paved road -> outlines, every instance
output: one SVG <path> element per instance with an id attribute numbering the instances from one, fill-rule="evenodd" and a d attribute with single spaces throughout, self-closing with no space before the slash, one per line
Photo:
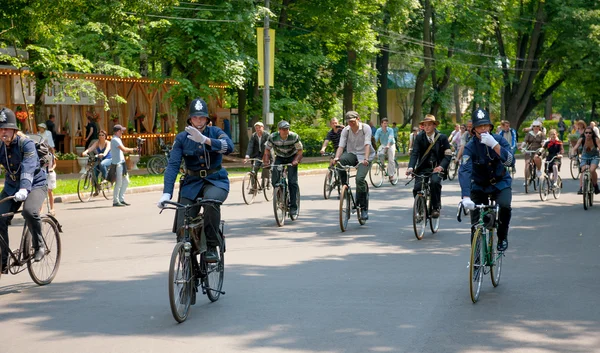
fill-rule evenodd
<path id="1" fill-rule="evenodd" d="M 170 313 L 167 294 L 167 268 L 175 237 L 170 232 L 172 213 L 159 215 L 155 203 L 161 197 L 159 192 L 129 195 L 130 208 L 113 208 L 110 201 L 57 204 L 58 217 L 64 225 L 62 264 L 54 283 L 43 288 L 33 284 L 26 272 L 15 276 L 2 276 L 0 283 L 0 352 L 167 352 L 178 351 L 205 352 L 443 352 L 460 353 L 483 352 L 600 352 L 599 261 L 600 240 L 597 229 L 600 205 L 584 212 L 579 196 L 575 195 L 576 181 L 565 180 L 565 194 L 557 201 L 540 202 L 538 195 L 524 195 L 521 178 L 515 181 L 513 221 L 500 286 L 495 289 L 486 278 L 479 303 L 472 305 L 468 292 L 469 226 L 455 221 L 455 207 L 459 195 L 456 181 L 444 184 L 441 231 L 418 242 L 412 233 L 410 187 L 387 185 L 371 192 L 371 220 L 363 227 L 353 218 L 346 233 L 341 233 L 337 224 L 337 201 L 321 199 L 322 175 L 302 177 L 302 208 L 300 220 L 276 228 L 270 203 L 260 201 L 250 207 L 242 203 L 239 183 L 232 184 L 232 192 L 223 212 L 227 225 L 228 246 L 225 287 L 227 294 L 214 304 L 200 296 L 187 322 L 177 325 Z"/>

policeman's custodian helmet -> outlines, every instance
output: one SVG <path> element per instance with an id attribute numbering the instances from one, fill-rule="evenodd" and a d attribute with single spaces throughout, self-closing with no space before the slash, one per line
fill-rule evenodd
<path id="1" fill-rule="evenodd" d="M 7 108 L 2 108 L 0 111 L 0 128 L 11 129 L 19 130 L 19 129 L 16 123 L 16 117 L 14 113 L 11 109 Z"/>
<path id="2" fill-rule="evenodd" d="M 473 129 L 478 126 L 485 125 L 491 125 L 493 130 L 493 124 L 490 119 L 489 114 L 486 110 L 479 108 L 473 112 L 472 117 L 472 127 Z"/>
<path id="3" fill-rule="evenodd" d="M 204 117 L 208 117 L 209 116 L 208 112 L 208 108 L 206 103 L 203 99 L 199 98 L 196 98 L 191 102 L 189 110 L 189 116 L 190 118 L 194 116 Z"/>

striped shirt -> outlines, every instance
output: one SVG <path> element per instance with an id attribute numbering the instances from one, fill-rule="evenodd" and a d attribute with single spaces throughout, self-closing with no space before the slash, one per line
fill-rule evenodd
<path id="1" fill-rule="evenodd" d="M 266 149 L 274 151 L 276 156 L 284 158 L 294 156 L 298 151 L 303 150 L 303 146 L 298 135 L 290 130 L 287 140 L 283 140 L 278 132 L 272 133 L 265 144 Z"/>

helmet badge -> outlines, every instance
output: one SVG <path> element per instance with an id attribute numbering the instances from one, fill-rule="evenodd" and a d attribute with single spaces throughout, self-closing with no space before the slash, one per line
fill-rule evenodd
<path id="1" fill-rule="evenodd" d="M 4 111 L 1 111 L 0 114 L 0 122 L 4 123 L 5 122 L 7 121 L 7 117 Z"/>
<path id="2" fill-rule="evenodd" d="M 485 117 L 485 113 L 481 110 L 479 110 L 477 114 L 477 118 L 479 119 L 483 119 Z"/>
<path id="3" fill-rule="evenodd" d="M 195 107 L 194 108 L 198 111 L 202 110 L 203 106 L 202 102 L 199 100 L 197 100 L 195 104 Z"/>

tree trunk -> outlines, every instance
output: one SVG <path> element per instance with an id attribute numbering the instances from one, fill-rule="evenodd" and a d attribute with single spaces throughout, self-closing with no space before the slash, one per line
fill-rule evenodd
<path id="1" fill-rule="evenodd" d="M 596 106 L 597 102 L 595 98 L 593 98 L 592 101 L 591 109 L 590 122 L 593 121 L 595 121 L 597 113 L 596 112 Z"/>
<path id="2" fill-rule="evenodd" d="M 246 152 L 249 139 L 247 131 L 248 129 L 246 109 L 247 93 L 246 89 L 238 89 L 238 111 L 239 133 L 239 145 L 240 157 L 244 157 Z"/>
<path id="3" fill-rule="evenodd" d="M 387 105 L 388 79 L 389 51 L 389 44 L 383 44 L 381 49 L 376 59 L 376 69 L 378 73 L 377 75 L 378 79 L 377 94 L 378 109 L 379 119 L 388 118 Z"/>
<path id="4" fill-rule="evenodd" d="M 544 115 L 545 119 L 549 121 L 552 119 L 552 95 L 550 95 L 546 100 L 545 104 L 545 108 Z"/>
<path id="5" fill-rule="evenodd" d="M 44 93 L 47 80 L 43 73 L 35 73 L 35 92 L 34 113 L 34 117 L 36 124 L 43 123 L 46 121 L 46 114 L 44 97 Z"/>
<path id="6" fill-rule="evenodd" d="M 411 114 L 412 126 L 417 126 L 423 115 L 423 90 L 425 82 L 429 76 L 431 69 L 433 54 L 433 50 L 431 46 L 431 30 L 430 23 L 432 12 L 431 0 L 423 0 L 423 7 L 424 14 L 423 25 L 423 41 L 425 45 L 423 46 L 424 56 L 424 67 L 419 70 L 416 80 L 414 96 L 413 113 Z"/>
<path id="7" fill-rule="evenodd" d="M 354 66 L 356 59 L 356 52 L 352 50 L 347 50 L 348 60 L 348 68 L 346 78 L 343 89 L 343 109 L 344 115 L 347 111 L 354 110 L 353 101 L 353 80 L 350 73 Z"/>
<path id="8" fill-rule="evenodd" d="M 456 123 L 462 124 L 461 98 L 460 93 L 460 87 L 458 83 L 454 83 L 454 99 L 455 109 L 456 115 L 455 113 Z"/>

